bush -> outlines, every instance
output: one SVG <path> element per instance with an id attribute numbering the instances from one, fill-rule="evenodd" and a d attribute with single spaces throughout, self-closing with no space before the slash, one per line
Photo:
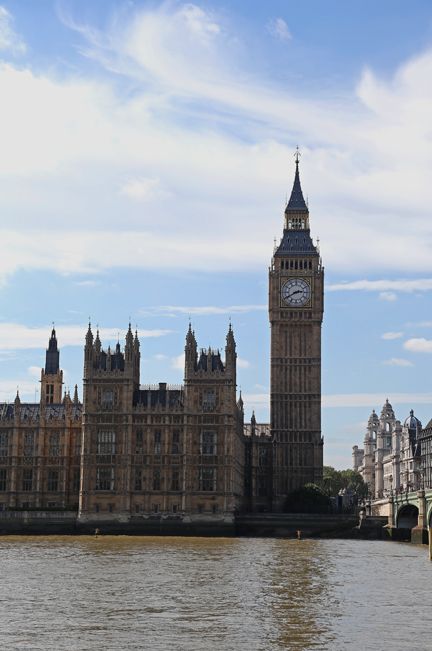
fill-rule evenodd
<path id="1" fill-rule="evenodd" d="M 307 484 L 303 487 L 295 490 L 287 496 L 284 507 L 284 511 L 288 513 L 302 513 L 319 514 L 331 512 L 331 499 L 322 491 L 320 487 L 315 484 Z"/>

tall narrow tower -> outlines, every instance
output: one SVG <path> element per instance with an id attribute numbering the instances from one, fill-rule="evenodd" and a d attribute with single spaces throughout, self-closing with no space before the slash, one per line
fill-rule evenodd
<path id="1" fill-rule="evenodd" d="M 41 395 L 40 393 L 41 404 L 60 404 L 62 400 L 63 371 L 60 369 L 58 344 L 55 330 L 53 327 L 46 354 L 46 359 L 45 368 L 41 372 Z"/>
<path id="2" fill-rule="evenodd" d="M 322 477 L 323 462 L 322 457 L 323 443 L 321 435 L 321 327 L 323 315 L 323 296 L 324 274 L 319 252 L 311 239 L 309 221 L 309 211 L 302 192 L 299 174 L 299 154 L 298 149 L 295 157 L 296 169 L 292 193 L 285 210 L 285 220 L 282 238 L 274 253 L 269 273 L 269 316 L 271 327 L 271 428 L 274 440 L 273 485 L 273 509 L 277 511 L 283 510 L 286 495 L 295 489 L 309 482 L 315 482 Z"/>

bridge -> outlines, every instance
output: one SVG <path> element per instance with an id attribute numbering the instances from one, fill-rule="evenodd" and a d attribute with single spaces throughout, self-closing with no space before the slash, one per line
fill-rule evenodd
<path id="1" fill-rule="evenodd" d="M 420 544 L 427 544 L 428 540 L 428 531 L 432 524 L 432 488 L 428 488 L 410 492 L 402 492 L 391 495 L 384 499 L 374 501 L 370 508 L 372 515 L 387 516 L 388 520 L 387 528 L 390 536 L 396 539 L 405 539 L 409 536 L 412 542 Z"/>

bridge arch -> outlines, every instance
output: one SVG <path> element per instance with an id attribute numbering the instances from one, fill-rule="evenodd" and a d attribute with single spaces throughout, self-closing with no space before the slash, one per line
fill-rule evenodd
<path id="1" fill-rule="evenodd" d="M 418 507 L 412 504 L 404 504 L 399 510 L 397 514 L 396 524 L 397 528 L 410 529 L 418 525 L 418 518 L 419 512 Z"/>

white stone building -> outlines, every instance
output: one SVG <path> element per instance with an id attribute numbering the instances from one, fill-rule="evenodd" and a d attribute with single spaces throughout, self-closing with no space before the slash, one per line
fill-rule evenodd
<path id="1" fill-rule="evenodd" d="M 357 445 L 353 447 L 353 466 L 355 470 L 359 471 L 369 488 L 369 492 L 372 499 L 379 499 L 387 496 L 394 492 L 417 490 L 422 487 L 422 478 L 419 440 L 419 435 L 422 428 L 421 422 L 415 417 L 412 409 L 402 425 L 400 421 L 396 419 L 392 406 L 387 399 L 382 409 L 380 416 L 373 410 L 368 422 L 364 442 L 364 448 L 360 449 Z"/>

